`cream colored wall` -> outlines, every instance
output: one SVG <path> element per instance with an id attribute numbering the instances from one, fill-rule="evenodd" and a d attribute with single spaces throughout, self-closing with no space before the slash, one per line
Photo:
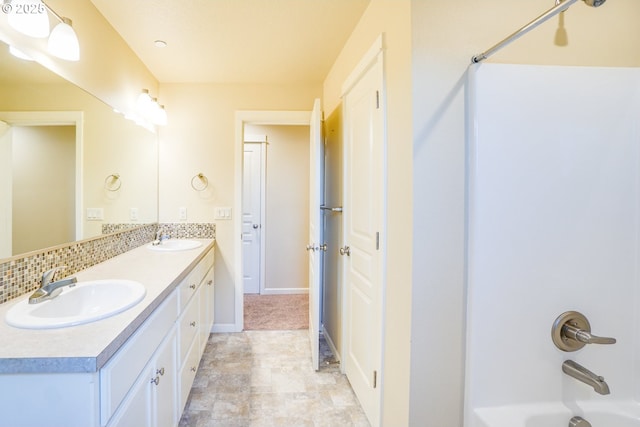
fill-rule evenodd
<path id="1" fill-rule="evenodd" d="M 309 239 L 309 163 L 310 131 L 308 126 L 270 126 L 246 125 L 245 134 L 267 135 L 266 156 L 266 196 L 265 207 L 266 225 L 262 230 L 262 236 L 266 239 L 265 258 L 265 293 L 300 293 L 308 291 L 308 256 L 304 249 Z"/>
<path id="2" fill-rule="evenodd" d="M 137 97 L 143 88 L 149 89 L 152 95 L 157 94 L 158 84 L 155 78 L 114 29 L 97 10 L 90 1 L 51 0 L 46 3 L 62 16 L 69 17 L 73 22 L 73 27 L 79 39 L 81 60 L 77 62 L 71 62 L 55 58 L 46 53 L 46 39 L 35 39 L 19 34 L 8 25 L 6 14 L 0 13 L 0 40 L 16 46 L 30 55 L 40 63 L 64 78 L 96 96 L 119 111 L 130 112 L 134 110 Z"/>
<path id="3" fill-rule="evenodd" d="M 76 131 L 75 126 L 18 126 L 13 129 L 12 143 L 13 147 L 13 200 L 12 247 L 15 255 L 68 242 L 75 240 L 75 153 Z"/>
<path id="4" fill-rule="evenodd" d="M 538 0 L 523 2 L 507 2 L 496 0 L 412 0 L 413 112 L 414 157 L 413 162 L 413 217 L 421 219 L 414 224 L 410 421 L 411 426 L 461 426 L 464 391 L 465 288 L 464 284 L 465 118 L 464 103 L 465 75 L 471 56 L 485 50 L 554 5 L 552 1 Z M 493 62 L 604 66 L 640 66 L 639 29 L 640 3 L 636 0 L 615 0 L 595 9 L 578 2 L 566 13 L 565 24 L 569 39 L 569 47 L 559 47 L 552 45 L 558 20 L 553 19 L 512 44 L 491 58 Z"/>
<path id="5" fill-rule="evenodd" d="M 136 207 L 139 211 L 139 223 L 157 222 L 157 136 L 113 112 L 111 108 L 99 100 L 72 84 L 56 84 L 0 85 L 0 111 L 83 111 L 83 140 L 82 163 L 83 207 L 103 207 L 106 222 L 129 222 L 129 208 Z M 104 181 L 111 173 L 120 173 L 123 187 L 117 192 L 109 192 L 104 189 Z M 88 221 L 84 218 L 83 229 L 83 237 L 100 235 L 102 221 Z"/>
<path id="6" fill-rule="evenodd" d="M 162 98 L 166 100 L 170 124 L 159 131 L 160 148 L 159 183 L 160 191 L 159 222 L 178 222 L 178 207 L 187 207 L 188 222 L 214 222 L 214 207 L 233 207 L 234 201 L 235 111 L 276 110 L 290 110 L 309 111 L 321 91 L 320 85 L 300 86 L 276 86 L 217 84 L 162 84 L 160 89 Z M 240 238 L 234 234 L 234 224 L 241 219 L 238 212 L 233 212 L 231 220 L 216 220 L 216 291 L 215 322 L 218 327 L 234 324 L 235 286 L 234 257 L 236 246 L 240 244 Z M 191 178 L 200 171 L 209 178 L 209 189 L 205 192 L 195 192 L 190 185 Z"/>
<path id="7" fill-rule="evenodd" d="M 384 33 L 387 124 L 387 228 L 385 237 L 387 253 L 384 330 L 384 359 L 382 419 L 383 425 L 392 426 L 408 425 L 410 331 L 411 313 L 412 218 L 412 170 L 411 83 L 411 27 L 410 2 L 402 0 L 372 0 L 332 68 L 324 83 L 323 90 L 323 102 L 326 117 L 340 104 L 341 87 L 346 78 L 379 35 Z"/>

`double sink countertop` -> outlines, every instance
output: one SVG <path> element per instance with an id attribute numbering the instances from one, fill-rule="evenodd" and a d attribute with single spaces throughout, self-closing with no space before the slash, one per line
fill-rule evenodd
<path id="1" fill-rule="evenodd" d="M 166 252 L 149 250 L 148 243 L 89 268 L 73 274 L 80 281 L 111 279 L 121 279 L 137 281 L 145 286 L 146 294 L 142 301 L 125 311 L 110 317 L 87 324 L 56 329 L 23 329 L 10 326 L 5 322 L 5 314 L 15 304 L 29 297 L 30 293 L 0 305 L 0 374 L 39 373 L 78 373 L 97 372 L 118 350 L 125 342 L 181 282 L 215 244 L 215 239 L 191 239 L 203 242 L 202 246 L 190 250 Z"/>

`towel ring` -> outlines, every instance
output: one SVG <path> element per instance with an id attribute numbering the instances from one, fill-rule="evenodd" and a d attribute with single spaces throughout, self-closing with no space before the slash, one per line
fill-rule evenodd
<path id="1" fill-rule="evenodd" d="M 199 173 L 191 178 L 191 185 L 194 190 L 199 191 L 203 191 L 208 187 L 209 181 L 208 183 L 208 179 L 203 173 Z M 199 180 L 200 184 L 197 184 Z"/>
<path id="2" fill-rule="evenodd" d="M 108 191 L 116 191 L 120 189 L 121 188 L 122 182 L 120 179 L 120 175 L 116 173 L 117 174 L 111 174 L 106 177 L 104 184 L 105 189 Z"/>

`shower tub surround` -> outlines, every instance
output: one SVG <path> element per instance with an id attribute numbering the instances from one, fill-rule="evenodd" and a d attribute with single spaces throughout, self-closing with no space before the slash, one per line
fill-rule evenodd
<path id="1" fill-rule="evenodd" d="M 640 249 L 640 69 L 481 64 L 472 66 L 469 72 L 469 116 L 467 285 L 468 291 L 465 395 L 465 427 L 566 427 L 573 416 L 583 417 L 594 427 L 640 427 L 639 384 L 638 300 Z M 552 341 L 551 330 L 555 318 L 572 309 L 587 316 L 594 335 L 617 338 L 613 345 L 589 344 L 573 353 L 559 350 Z M 571 359 L 605 379 L 611 394 L 599 395 L 593 388 L 563 373 L 562 363 Z"/>
<path id="2" fill-rule="evenodd" d="M 6 345 L 0 346 L 0 391 L 4 397 L 0 401 L 0 425 L 39 427 L 73 426 L 82 427 L 96 426 L 150 425 L 147 417 L 177 421 L 184 405 L 213 321 L 213 239 L 202 239 L 202 246 L 194 250 L 171 252 L 159 252 L 140 246 L 74 274 L 80 282 L 107 279 L 133 280 L 145 285 L 146 295 L 140 303 L 117 315 L 91 323 L 66 328 L 37 330 L 13 328 L 0 321 L 0 335 Z M 2 319 L 14 303 L 0 304 L 0 315 Z M 149 380 L 155 380 L 156 388 L 149 388 Z M 38 402 L 38 411 L 33 410 L 33 401 Z M 169 399 L 162 405 L 158 399 Z"/>
<path id="3" fill-rule="evenodd" d="M 59 275 L 70 275 L 155 240 L 156 233 L 159 229 L 173 238 L 196 238 L 215 239 L 215 223 L 164 223 L 159 224 L 134 225 L 130 224 L 104 224 L 102 231 L 104 235 L 25 254 L 10 258 L 0 263 L 0 304 L 4 303 L 27 293 L 33 292 L 40 286 L 42 273 L 52 268 L 64 265 L 68 267 Z"/>

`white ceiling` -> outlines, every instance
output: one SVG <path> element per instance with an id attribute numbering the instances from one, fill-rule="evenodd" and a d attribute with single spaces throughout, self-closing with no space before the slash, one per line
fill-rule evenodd
<path id="1" fill-rule="evenodd" d="M 161 82 L 226 82 L 275 84 L 308 83 L 321 83 L 367 6 L 370 0 L 129 0 L 125 1 L 103 0 L 90 0 L 130 46 L 151 72 Z M 167 48 L 155 48 L 154 41 L 159 39 L 167 41 Z"/>

